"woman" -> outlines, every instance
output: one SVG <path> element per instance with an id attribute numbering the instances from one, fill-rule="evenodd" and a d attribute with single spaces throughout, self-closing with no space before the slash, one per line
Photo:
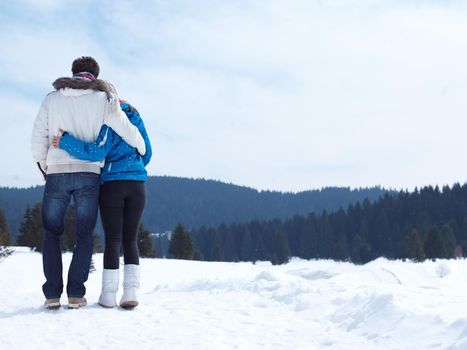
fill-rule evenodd
<path id="1" fill-rule="evenodd" d="M 117 134 L 110 128 L 104 125 L 95 143 L 86 143 L 65 132 L 60 136 L 54 137 L 53 145 L 66 151 L 76 158 L 94 161 L 106 160 L 100 178 L 101 185 L 99 203 L 100 213 L 105 235 L 104 266 L 102 284 L 102 291 L 98 301 L 101 306 L 110 308 L 116 306 L 116 297 L 119 281 L 119 267 L 120 249 L 123 244 L 124 264 L 124 279 L 123 283 L 124 291 L 120 303 L 121 307 L 131 309 L 138 305 L 137 291 L 139 287 L 139 255 L 137 241 L 137 235 L 146 199 L 145 182 L 147 178 L 145 167 L 151 159 L 152 151 L 150 142 L 142 120 L 137 110 L 125 101 L 120 101 L 120 106 L 127 116 L 132 124 L 136 126 L 144 139 L 146 147 L 146 154 L 142 157 L 136 149 L 130 146 Z"/>

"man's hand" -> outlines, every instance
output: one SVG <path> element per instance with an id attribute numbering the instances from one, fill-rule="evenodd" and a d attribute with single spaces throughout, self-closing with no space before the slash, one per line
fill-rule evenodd
<path id="1" fill-rule="evenodd" d="M 59 148 L 60 144 L 60 140 L 64 132 L 62 129 L 59 129 L 59 133 L 58 136 L 54 136 L 52 142 L 53 147 L 55 148 Z"/>

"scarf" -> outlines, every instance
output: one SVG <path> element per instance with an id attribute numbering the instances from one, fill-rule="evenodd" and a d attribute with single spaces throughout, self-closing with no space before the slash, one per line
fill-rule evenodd
<path id="1" fill-rule="evenodd" d="M 96 80 L 96 78 L 92 73 L 88 72 L 81 72 L 73 74 L 73 78 L 78 79 L 83 79 Z"/>

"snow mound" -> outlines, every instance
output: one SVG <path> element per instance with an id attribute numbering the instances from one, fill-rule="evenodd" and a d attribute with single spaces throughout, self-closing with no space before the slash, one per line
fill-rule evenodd
<path id="1" fill-rule="evenodd" d="M 226 278 L 204 279 L 181 283 L 172 286 L 168 285 L 162 285 L 155 288 L 146 294 L 163 293 L 176 293 L 188 295 L 197 294 L 221 294 L 234 293 L 251 294 L 260 300 L 253 305 L 262 308 L 267 307 L 272 304 L 284 306 L 296 311 L 302 311 L 307 309 L 310 305 L 307 301 L 303 300 L 303 296 L 310 297 L 315 290 L 311 288 L 301 279 L 294 276 L 289 276 L 280 271 L 275 272 L 263 270 L 250 280 L 242 279 L 230 279 Z"/>
<path id="2" fill-rule="evenodd" d="M 261 281 L 261 280 L 273 282 L 271 281 L 277 281 L 278 279 L 274 274 L 268 271 L 262 271 L 261 273 L 256 276 L 255 281 Z"/>
<path id="3" fill-rule="evenodd" d="M 348 331 L 354 330 L 358 328 L 370 326 L 377 322 L 379 328 L 390 328 L 402 320 L 406 316 L 404 310 L 396 304 L 394 295 L 390 293 L 373 293 L 369 295 L 364 294 L 355 296 L 348 302 L 337 309 L 332 316 L 331 320 Z"/>
<path id="4" fill-rule="evenodd" d="M 130 313 L 119 308 L 103 309 L 96 304 L 100 289 L 102 255 L 93 257 L 97 271 L 91 274 L 87 283 L 88 307 L 74 311 L 63 309 L 53 312 L 43 310 L 41 254 L 19 248 L 15 253 L 0 264 L 0 275 L 5 282 L 0 289 L 0 329 L 1 349 L 131 349 L 274 349 L 395 350 L 406 349 L 467 350 L 467 260 L 444 260 L 416 263 L 379 259 L 363 266 L 327 261 L 309 261 L 294 259 L 286 265 L 274 266 L 269 263 L 213 263 L 192 261 L 141 259 L 141 277 L 140 306 Z M 64 254 L 64 280 L 71 256 Z M 449 272 L 440 278 L 437 268 L 444 265 Z M 66 304 L 66 298 L 62 295 L 62 303 Z"/>
<path id="5" fill-rule="evenodd" d="M 336 273 L 332 273 L 328 271 L 318 271 L 306 269 L 302 269 L 298 270 L 294 270 L 289 272 L 290 274 L 301 277 L 307 280 L 312 280 L 329 279 L 337 275 Z"/>

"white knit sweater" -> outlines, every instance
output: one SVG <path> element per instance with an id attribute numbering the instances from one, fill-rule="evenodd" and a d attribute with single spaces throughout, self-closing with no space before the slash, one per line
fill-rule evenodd
<path id="1" fill-rule="evenodd" d="M 34 123 L 31 140 L 31 149 L 34 160 L 40 163 L 42 168 L 47 174 L 56 173 L 79 172 L 83 171 L 99 173 L 104 162 L 91 162 L 74 158 L 66 152 L 51 145 L 53 136 L 57 136 L 61 129 L 86 142 L 91 142 L 95 141 L 103 124 L 108 125 L 130 145 L 136 148 L 141 155 L 145 155 L 145 143 L 137 128 L 132 124 L 121 110 L 117 98 L 108 100 L 106 93 L 98 91 L 66 88 L 49 93 L 44 99 Z"/>

